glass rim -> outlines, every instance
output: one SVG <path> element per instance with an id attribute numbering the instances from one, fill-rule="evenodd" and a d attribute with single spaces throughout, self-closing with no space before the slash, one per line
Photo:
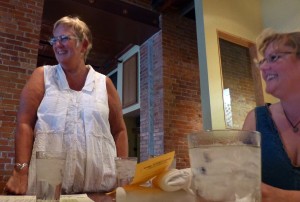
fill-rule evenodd
<path id="1" fill-rule="evenodd" d="M 259 131 L 251 130 L 235 129 L 210 129 L 206 130 L 200 130 L 189 133 L 188 135 L 191 134 L 203 133 L 204 131 L 204 133 L 217 132 L 242 132 L 255 133 L 260 134 L 260 132 Z"/>
<path id="2" fill-rule="evenodd" d="M 51 159 L 55 158 L 56 159 L 66 159 L 67 153 L 66 151 L 35 151 L 36 157 L 36 159 Z"/>
<path id="3" fill-rule="evenodd" d="M 115 160 L 137 160 L 137 157 L 114 157 Z"/>
<path id="4" fill-rule="evenodd" d="M 206 130 L 196 131 L 187 135 L 188 148 L 191 149 L 191 148 L 195 148 L 203 146 L 231 146 L 235 145 L 236 146 L 241 145 L 259 147 L 261 146 L 261 133 L 257 131 L 245 130 L 239 130 L 241 129 L 233 130 L 228 130 L 223 129 L 219 130 Z"/>

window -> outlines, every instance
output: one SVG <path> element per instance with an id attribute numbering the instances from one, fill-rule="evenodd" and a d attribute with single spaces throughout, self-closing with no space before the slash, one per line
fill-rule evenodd
<path id="1" fill-rule="evenodd" d="M 108 74 L 108 75 L 112 80 L 116 87 L 120 97 L 122 104 L 123 110 L 123 114 L 124 114 L 138 110 L 140 107 L 139 89 L 140 81 L 139 82 L 140 76 L 139 77 L 140 68 L 140 64 L 139 60 L 140 56 L 139 50 L 139 46 L 134 46 L 117 60 L 120 61 L 117 68 Z"/>

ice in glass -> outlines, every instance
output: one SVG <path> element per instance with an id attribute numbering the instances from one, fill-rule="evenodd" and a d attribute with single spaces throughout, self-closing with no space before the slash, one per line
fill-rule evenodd
<path id="1" fill-rule="evenodd" d="M 188 137 L 189 152 L 190 162 L 193 174 L 193 180 L 192 185 L 197 197 L 203 201 L 203 199 L 210 202 L 260 202 L 261 200 L 260 188 L 261 180 L 261 161 L 260 138 L 260 133 L 252 131 L 232 130 L 215 130 L 213 131 L 202 131 L 197 133 L 189 134 Z"/>

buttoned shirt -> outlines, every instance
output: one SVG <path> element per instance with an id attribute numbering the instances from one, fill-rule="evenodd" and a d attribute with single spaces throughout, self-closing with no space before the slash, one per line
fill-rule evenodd
<path id="1" fill-rule="evenodd" d="M 29 186 L 27 194 L 35 194 L 36 166 L 36 162 L 35 151 L 66 151 L 66 162 L 64 172 L 63 185 L 63 192 L 68 193 L 95 192 L 112 190 L 115 185 L 115 169 L 114 158 L 116 155 L 116 146 L 114 140 L 110 131 L 108 99 L 106 84 L 106 76 L 97 72 L 90 66 L 88 66 L 89 70 L 84 86 L 81 91 L 75 91 L 70 89 L 64 72 L 60 65 L 53 66 L 44 66 L 45 93 L 37 112 L 37 120 L 34 131 L 34 143 L 29 170 Z"/>

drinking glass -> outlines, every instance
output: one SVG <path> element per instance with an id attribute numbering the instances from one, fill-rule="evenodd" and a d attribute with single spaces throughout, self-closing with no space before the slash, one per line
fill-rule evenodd
<path id="1" fill-rule="evenodd" d="M 130 184 L 134 177 L 136 168 L 137 161 L 137 157 L 115 157 L 116 170 L 117 182 L 117 187 L 121 187 Z"/>
<path id="2" fill-rule="evenodd" d="M 36 201 L 39 202 L 58 202 L 60 198 L 63 179 L 64 170 L 65 166 L 66 152 L 44 151 L 37 151 L 36 154 Z"/>
<path id="3" fill-rule="evenodd" d="M 231 130 L 212 130 L 210 131 L 202 131 L 194 133 L 188 135 L 188 142 L 190 163 L 193 175 L 192 183 L 192 187 L 199 201 L 220 202 L 237 202 L 241 201 L 246 202 L 261 202 L 261 192 L 260 188 L 261 180 L 261 160 L 260 137 L 260 133 L 255 131 Z"/>

